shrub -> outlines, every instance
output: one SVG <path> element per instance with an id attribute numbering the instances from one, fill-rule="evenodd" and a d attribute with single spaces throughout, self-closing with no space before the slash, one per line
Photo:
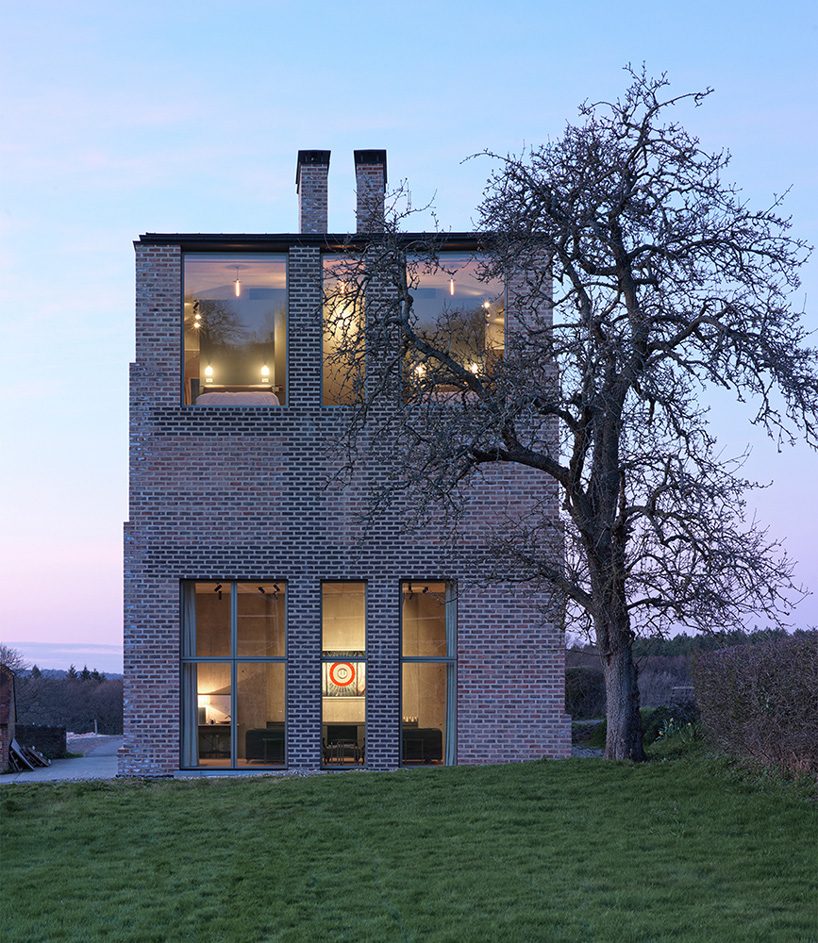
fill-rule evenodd
<path id="1" fill-rule="evenodd" d="M 643 733 L 643 742 L 646 746 L 654 742 L 669 731 L 675 731 L 687 726 L 699 724 L 699 712 L 696 704 L 693 700 L 687 699 L 655 708 L 642 708 L 641 714 Z"/>
<path id="2" fill-rule="evenodd" d="M 693 739 L 699 736 L 698 712 L 694 703 L 689 701 L 682 704 L 677 704 L 672 706 L 646 707 L 640 709 L 640 713 L 643 736 L 643 745 L 647 747 L 659 739 L 672 737 L 682 732 L 687 740 Z M 602 719 L 599 723 L 592 725 L 582 725 L 576 728 L 575 742 L 588 747 L 605 748 L 607 725 L 606 719 Z"/>
<path id="3" fill-rule="evenodd" d="M 688 721 L 681 721 L 674 718 L 670 718 L 664 722 L 660 728 L 656 739 L 666 742 L 672 740 L 677 740 L 684 743 L 690 743 L 694 740 L 700 739 L 701 735 L 701 727 L 698 722 Z"/>
<path id="4" fill-rule="evenodd" d="M 818 633 L 812 632 L 699 655 L 694 662 L 695 689 L 705 733 L 717 746 L 732 754 L 749 757 L 768 765 L 775 765 L 791 773 L 818 772 Z"/>
<path id="5" fill-rule="evenodd" d="M 606 703 L 604 677 L 600 668 L 583 667 L 567 668 L 565 676 L 565 695 L 566 711 L 575 719 L 586 719 L 604 716 Z"/>

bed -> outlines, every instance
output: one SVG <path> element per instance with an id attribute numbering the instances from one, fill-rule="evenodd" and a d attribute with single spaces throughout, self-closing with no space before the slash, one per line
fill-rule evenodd
<path id="1" fill-rule="evenodd" d="M 196 396 L 196 406 L 235 406 L 254 405 L 279 406 L 280 402 L 276 394 L 270 391 L 209 391 Z"/>

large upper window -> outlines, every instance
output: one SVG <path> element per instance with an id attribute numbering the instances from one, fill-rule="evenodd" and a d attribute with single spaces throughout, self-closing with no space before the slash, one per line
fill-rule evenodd
<path id="1" fill-rule="evenodd" d="M 455 603 L 452 583 L 442 582 L 406 581 L 402 583 L 401 633 L 402 637 L 402 682 L 401 686 L 402 732 L 401 754 L 403 764 L 434 764 L 453 763 L 455 755 L 454 704 L 455 688 Z"/>
<path id="2" fill-rule="evenodd" d="M 440 252 L 435 265 L 417 258 L 407 258 L 407 283 L 413 299 L 413 312 L 416 332 L 434 347 L 445 352 L 467 370 L 476 375 L 485 375 L 491 372 L 493 364 L 504 354 L 505 292 L 502 279 L 485 279 L 482 274 L 480 257 L 470 253 Z M 420 383 L 445 389 L 454 378 L 448 375 L 446 367 L 416 351 L 409 351 L 409 375 Z"/>
<path id="3" fill-rule="evenodd" d="M 357 275 L 358 267 L 356 260 L 326 253 L 323 257 L 323 351 L 322 401 L 324 405 L 352 405 L 362 398 L 365 373 L 364 353 L 363 306 Z"/>
<path id="4" fill-rule="evenodd" d="M 230 254 L 190 253 L 184 258 L 184 367 L 183 402 L 189 405 L 279 405 L 286 401 L 286 378 L 287 266 L 285 254 L 234 255 Z"/>
<path id="5" fill-rule="evenodd" d="M 280 766 L 285 763 L 286 673 L 286 587 L 283 583 L 221 581 L 183 583 L 182 656 L 182 766 L 238 768 Z"/>

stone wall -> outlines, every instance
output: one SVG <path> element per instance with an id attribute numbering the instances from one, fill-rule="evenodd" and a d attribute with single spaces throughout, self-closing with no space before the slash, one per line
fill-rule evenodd
<path id="1" fill-rule="evenodd" d="M 0 773 L 6 772 L 10 767 L 9 750 L 11 742 L 16 737 L 16 729 L 14 679 L 14 673 L 4 665 L 0 665 Z"/>
<path id="2" fill-rule="evenodd" d="M 66 743 L 66 727 L 31 724 L 17 724 L 16 731 L 16 739 L 21 746 L 33 747 L 50 759 L 60 758 L 64 756 L 67 750 Z"/>

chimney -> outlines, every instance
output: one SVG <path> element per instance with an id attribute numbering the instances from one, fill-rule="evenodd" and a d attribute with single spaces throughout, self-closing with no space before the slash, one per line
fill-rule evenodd
<path id="1" fill-rule="evenodd" d="M 385 193 L 387 177 L 386 150 L 355 150 L 354 155 L 356 171 L 357 205 L 357 233 L 383 231 L 385 210 Z"/>
<path id="2" fill-rule="evenodd" d="M 327 179 L 331 152 L 327 150 L 298 150 L 296 184 L 299 201 L 299 232 L 304 233 L 326 233 L 328 226 L 328 186 Z"/>

